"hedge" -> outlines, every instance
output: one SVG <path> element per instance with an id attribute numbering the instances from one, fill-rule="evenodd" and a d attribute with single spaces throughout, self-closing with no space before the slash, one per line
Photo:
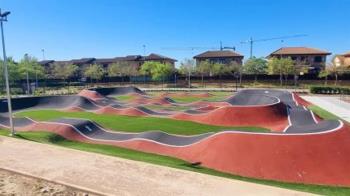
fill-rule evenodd
<path id="1" fill-rule="evenodd" d="M 343 87 L 339 87 L 323 86 L 311 86 L 310 88 L 310 92 L 314 94 L 341 94 L 350 95 L 350 88 Z"/>

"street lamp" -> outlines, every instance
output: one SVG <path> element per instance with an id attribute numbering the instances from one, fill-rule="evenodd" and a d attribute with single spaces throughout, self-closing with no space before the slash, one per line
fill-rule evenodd
<path id="1" fill-rule="evenodd" d="M 28 66 L 29 66 L 28 62 L 29 62 L 28 58 L 28 54 L 27 53 L 24 55 L 24 59 L 26 68 L 26 77 L 27 89 L 27 93 L 29 96 L 30 92 L 29 79 Z"/>
<path id="2" fill-rule="evenodd" d="M 8 106 L 9 120 L 11 132 L 10 134 L 11 136 L 15 135 L 15 133 L 12 115 L 12 107 L 10 91 L 8 74 L 7 57 L 6 58 L 5 44 L 3 26 L 3 22 L 6 22 L 7 20 L 7 16 L 11 13 L 7 11 L 2 13 L 0 8 L 0 16 L 1 34 L 2 39 L 3 57 L 4 71 L 6 86 L 7 100 Z"/>

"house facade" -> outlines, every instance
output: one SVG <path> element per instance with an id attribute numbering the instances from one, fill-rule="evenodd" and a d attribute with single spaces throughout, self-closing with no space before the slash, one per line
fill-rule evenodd
<path id="1" fill-rule="evenodd" d="M 145 62 L 150 61 L 154 61 L 163 63 L 167 63 L 175 67 L 175 63 L 177 60 L 161 55 L 152 53 L 151 54 L 147 56 L 137 55 L 129 55 L 124 57 L 106 58 L 87 58 L 75 59 L 64 61 L 46 60 L 38 62 L 48 70 L 55 64 L 73 64 L 79 67 L 79 71 L 81 74 L 83 70 L 87 67 L 92 64 L 98 64 L 102 66 L 107 70 L 107 69 L 110 64 L 117 63 L 127 63 L 131 66 L 135 66 L 139 68 Z"/>
<path id="2" fill-rule="evenodd" d="M 321 70 L 325 68 L 326 64 L 327 56 L 332 54 L 331 53 L 326 51 L 314 48 L 304 47 L 283 47 L 271 53 L 267 58 L 290 58 L 294 61 L 295 65 L 306 66 L 308 67 L 309 71 L 309 73 L 317 73 Z"/>
<path id="3" fill-rule="evenodd" d="M 193 57 L 196 61 L 196 64 L 199 64 L 200 62 L 208 60 L 209 62 L 214 63 L 219 63 L 223 64 L 228 65 L 232 63 L 236 63 L 240 65 L 242 65 L 243 60 L 244 56 L 234 51 L 228 50 L 219 50 L 217 51 L 207 51 L 203 53 L 197 55 Z"/>
<path id="4" fill-rule="evenodd" d="M 335 58 L 335 64 L 338 66 L 345 65 L 343 66 L 350 67 L 350 51 L 346 53 L 341 55 L 337 55 Z"/>

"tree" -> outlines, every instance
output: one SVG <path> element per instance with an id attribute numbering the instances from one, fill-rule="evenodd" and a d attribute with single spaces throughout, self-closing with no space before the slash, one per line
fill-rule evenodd
<path id="1" fill-rule="evenodd" d="M 18 66 L 15 62 L 12 57 L 7 57 L 8 77 L 10 83 L 12 83 L 18 79 Z M 4 63 L 1 59 L 0 62 L 0 73 L 1 71 L 0 78 L 0 83 L 5 84 L 4 69 Z"/>
<path id="2" fill-rule="evenodd" d="M 162 80 L 162 87 L 164 84 L 164 79 L 172 74 L 174 70 L 172 66 L 170 64 L 166 63 L 165 64 L 161 63 L 157 63 L 153 70 L 152 68 L 151 75 L 152 73 L 152 79 L 157 80 Z"/>
<path id="3" fill-rule="evenodd" d="M 325 85 L 327 85 L 328 81 L 328 77 L 330 74 L 328 70 L 326 69 L 322 70 L 321 70 L 318 75 L 319 78 L 325 78 L 324 86 Z"/>
<path id="4" fill-rule="evenodd" d="M 18 70 L 20 79 L 26 79 L 27 77 L 27 73 L 29 79 L 42 78 L 44 75 L 44 69 L 38 62 L 36 58 L 28 55 L 25 55 L 21 60 L 18 65 Z"/>
<path id="5" fill-rule="evenodd" d="M 285 80 L 287 81 L 288 75 L 294 73 L 294 63 L 292 59 L 288 57 L 288 58 L 280 58 L 272 57 L 268 62 L 268 73 L 271 74 L 278 74 L 280 77 L 280 85 L 284 84 L 283 83 L 283 76 L 285 76 Z"/>
<path id="6" fill-rule="evenodd" d="M 53 68 L 52 72 L 54 77 L 59 79 L 63 79 L 65 81 L 73 76 L 77 72 L 78 68 L 76 65 L 72 64 L 59 64 L 55 63 L 53 66 Z"/>
<path id="7" fill-rule="evenodd" d="M 158 62 L 150 61 L 146 61 L 148 62 L 143 63 L 139 71 L 141 75 L 142 74 L 144 77 L 144 83 L 146 83 L 146 76 L 151 76 L 151 71 L 154 66 L 155 68 L 155 64 Z"/>
<path id="8" fill-rule="evenodd" d="M 203 61 L 201 61 L 196 65 L 195 69 L 197 73 L 201 75 L 202 86 L 204 86 L 204 76 L 206 76 L 210 74 L 210 71 L 211 63 L 207 60 Z"/>
<path id="9" fill-rule="evenodd" d="M 241 86 L 242 78 L 243 66 L 239 64 L 235 61 L 231 61 L 227 66 L 226 64 L 226 69 L 225 73 L 229 74 L 230 75 L 235 77 L 235 80 L 239 79 L 239 86 Z M 238 73 L 238 78 L 236 78 L 237 76 Z"/>
<path id="10" fill-rule="evenodd" d="M 195 61 L 191 59 L 186 59 L 182 62 L 181 63 L 180 70 L 179 70 L 181 74 L 183 74 L 187 76 L 188 78 L 188 88 L 191 88 L 191 76 L 192 74 L 195 70 Z"/>
<path id="11" fill-rule="evenodd" d="M 222 86 L 221 76 L 229 72 L 229 70 L 228 66 L 227 66 L 224 64 L 219 63 L 216 63 L 212 64 L 211 68 L 211 72 L 214 76 L 215 75 L 219 76 L 220 86 L 221 88 Z"/>
<path id="12" fill-rule="evenodd" d="M 91 81 L 91 83 L 94 78 L 97 82 L 99 80 L 104 76 L 105 72 L 102 66 L 98 64 L 93 64 L 91 65 L 85 69 L 84 74 L 85 77 L 90 78 Z"/>
<path id="13" fill-rule="evenodd" d="M 338 76 L 343 74 L 344 73 L 346 68 L 345 65 L 337 63 L 336 60 L 336 56 L 334 56 L 328 64 L 327 62 L 326 68 L 325 68 L 329 75 L 333 75 L 335 78 L 334 86 L 335 85 L 337 85 L 338 81 Z"/>
<path id="14" fill-rule="evenodd" d="M 244 71 L 249 74 L 253 74 L 254 76 L 254 81 L 257 82 L 257 79 L 258 75 L 266 74 L 268 69 L 267 62 L 264 58 L 258 58 L 254 57 L 247 60 L 244 65 Z"/>
<path id="15" fill-rule="evenodd" d="M 173 66 L 167 63 L 162 63 L 154 61 L 147 61 L 149 62 L 145 62 L 141 67 L 141 68 L 140 72 L 144 74 L 148 74 L 151 76 L 153 80 L 161 80 L 162 82 L 162 86 L 164 83 L 164 79 L 172 74 L 174 70 Z"/>
<path id="16" fill-rule="evenodd" d="M 139 73 L 137 67 L 126 62 L 117 62 L 119 63 L 114 63 L 108 66 L 108 72 L 109 76 L 120 76 L 122 77 L 122 81 L 124 81 L 124 76 L 135 76 L 139 75 Z"/>
<path id="17" fill-rule="evenodd" d="M 17 78 L 22 79 L 27 79 L 27 91 L 28 95 L 30 93 L 30 89 L 29 84 L 30 80 L 35 79 L 36 83 L 37 86 L 38 84 L 38 79 L 43 78 L 45 75 L 45 71 L 43 66 L 39 64 L 36 58 L 28 55 L 26 54 L 21 60 L 18 65 L 18 74 Z"/>

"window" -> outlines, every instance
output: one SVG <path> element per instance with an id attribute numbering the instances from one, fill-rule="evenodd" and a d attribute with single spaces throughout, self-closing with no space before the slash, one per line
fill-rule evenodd
<path id="1" fill-rule="evenodd" d="M 314 57 L 314 62 L 315 62 L 319 63 L 323 61 L 323 60 L 322 56 L 318 56 Z"/>

